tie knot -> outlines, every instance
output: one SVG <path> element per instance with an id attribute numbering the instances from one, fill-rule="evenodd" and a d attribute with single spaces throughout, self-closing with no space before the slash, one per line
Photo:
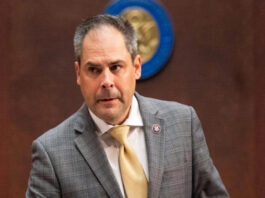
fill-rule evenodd
<path id="1" fill-rule="evenodd" d="M 120 144 L 125 144 L 125 143 L 127 140 L 127 138 L 129 130 L 130 127 L 127 125 L 120 125 L 115 127 L 114 127 L 110 129 L 108 133 L 113 136 L 116 140 L 120 142 Z"/>

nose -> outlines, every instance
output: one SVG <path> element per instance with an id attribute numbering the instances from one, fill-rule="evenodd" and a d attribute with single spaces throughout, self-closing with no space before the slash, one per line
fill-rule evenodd
<path id="1" fill-rule="evenodd" d="M 102 76 L 101 87 L 105 89 L 112 88 L 114 87 L 113 76 L 111 72 L 107 70 L 105 70 L 102 74 Z"/>

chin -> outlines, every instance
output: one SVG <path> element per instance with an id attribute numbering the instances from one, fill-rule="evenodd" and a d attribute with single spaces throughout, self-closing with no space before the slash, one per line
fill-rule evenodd
<path id="1" fill-rule="evenodd" d="M 119 124 L 117 120 L 115 118 L 111 117 L 105 115 L 104 118 L 101 119 L 104 120 L 106 123 L 111 125 L 115 125 Z"/>
<path id="2" fill-rule="evenodd" d="M 126 111 L 120 108 L 101 108 L 103 109 L 98 109 L 97 114 L 97 116 L 106 122 L 113 125 L 115 124 L 119 124 L 123 122 L 126 118 L 128 116 L 124 115 L 125 112 Z"/>
<path id="3" fill-rule="evenodd" d="M 117 116 L 111 112 L 107 111 L 103 111 L 105 112 L 99 112 L 97 116 L 103 120 L 104 121 L 108 123 L 114 124 L 113 123 L 117 120 Z"/>
<path id="4" fill-rule="evenodd" d="M 124 120 L 121 116 L 117 115 L 115 115 L 106 113 L 102 115 L 102 120 L 103 120 L 109 124 L 116 125 L 121 124 Z"/>

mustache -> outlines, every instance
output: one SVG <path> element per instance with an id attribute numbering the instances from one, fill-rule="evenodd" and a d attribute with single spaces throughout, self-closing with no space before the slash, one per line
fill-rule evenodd
<path id="1" fill-rule="evenodd" d="M 121 99 L 122 97 L 121 98 L 121 93 L 116 89 L 102 89 L 101 91 L 96 94 L 96 101 L 100 100 L 109 99 L 118 98 L 116 99 Z"/>

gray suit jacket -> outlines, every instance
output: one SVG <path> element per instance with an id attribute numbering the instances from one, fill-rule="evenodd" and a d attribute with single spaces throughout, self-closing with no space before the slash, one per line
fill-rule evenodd
<path id="1" fill-rule="evenodd" d="M 149 179 L 148 188 L 148 197 L 152 198 L 165 197 L 191 198 L 204 197 L 229 197 L 217 171 L 210 157 L 203 132 L 198 118 L 192 107 L 173 102 L 169 102 L 143 97 L 136 93 L 144 123 L 144 128 L 148 157 Z M 45 133 L 33 142 L 32 147 L 32 166 L 26 194 L 26 198 L 39 197 L 55 198 L 59 197 L 68 198 L 102 197 L 121 198 L 122 196 L 120 190 L 104 151 L 95 132 L 96 127 L 91 118 L 86 105 L 83 105 L 77 112 L 59 125 Z M 154 124 L 158 124 L 161 128 L 160 132 L 154 132 L 152 128 Z"/>

